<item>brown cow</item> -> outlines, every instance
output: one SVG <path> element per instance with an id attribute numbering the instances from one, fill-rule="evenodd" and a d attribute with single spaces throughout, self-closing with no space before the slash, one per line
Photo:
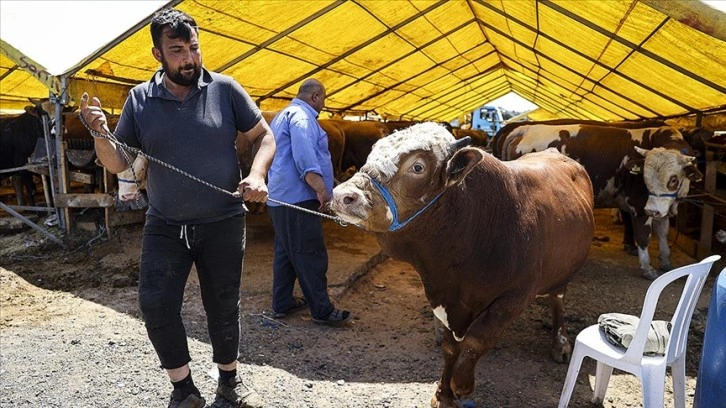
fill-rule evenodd
<path id="1" fill-rule="evenodd" d="M 383 137 L 422 122 L 408 121 L 389 121 L 385 122 L 371 121 L 353 121 L 339 120 L 335 122 L 340 124 L 340 129 L 343 134 L 345 144 L 340 168 L 342 172 L 336 179 L 343 181 L 350 169 L 359 169 L 364 165 L 374 143 Z M 447 123 L 441 123 L 450 133 L 452 130 L 451 126 Z"/>
<path id="2" fill-rule="evenodd" d="M 340 217 L 373 233 L 387 255 L 410 263 L 420 275 L 427 298 L 435 314 L 445 327 L 443 340 L 444 368 L 432 405 L 440 407 L 454 407 L 454 400 L 472 392 L 475 382 L 475 366 L 480 357 L 495 345 L 505 328 L 539 295 L 548 295 L 553 313 L 553 338 L 551 354 L 558 361 L 568 360 L 571 350 L 562 312 L 566 286 L 586 260 L 594 230 L 592 185 L 582 165 L 553 150 L 526 156 L 516 161 L 502 162 L 478 148 L 462 147 L 468 140 L 457 141 L 445 128 L 430 122 L 413 126 L 382 139 L 375 145 L 365 165 L 350 180 L 334 188 L 332 208 Z"/>
<path id="3" fill-rule="evenodd" d="M 345 143 L 346 139 L 345 124 L 343 120 L 325 119 L 318 119 L 318 123 L 328 136 L 328 149 L 330 153 L 333 166 L 334 179 L 338 180 L 342 170 L 342 161 L 344 153 Z"/>
<path id="4" fill-rule="evenodd" d="M 486 148 L 488 144 L 489 140 L 487 133 L 485 131 L 477 129 L 471 129 L 453 128 L 453 134 L 457 140 L 466 137 L 470 137 L 472 141 L 472 145 L 477 147 Z"/>
<path id="5" fill-rule="evenodd" d="M 330 120 L 336 123 L 343 134 L 344 138 L 344 147 L 340 169 L 345 170 L 352 166 L 359 170 L 365 164 L 366 159 L 372 148 L 373 144 L 383 137 L 389 134 L 389 130 L 383 122 L 371 121 Z"/>
<path id="6" fill-rule="evenodd" d="M 634 129 L 574 124 L 562 125 L 537 124 L 520 126 L 510 132 L 498 146 L 494 153 L 503 160 L 515 159 L 526 153 L 554 147 L 581 163 L 591 177 L 597 208 L 618 208 L 631 217 L 623 218 L 626 234 L 624 241 L 628 243 L 627 232 L 634 238 L 644 278 L 653 280 L 658 277 L 657 271 L 651 266 L 648 245 L 653 230 L 659 238 L 659 269 L 666 271 L 671 269 L 670 250 L 667 240 L 669 225 L 668 218 L 677 212 L 677 198 L 687 195 L 690 181 L 699 181 L 702 176 L 694 164 L 693 151 L 676 129 L 669 127 Z"/>
<path id="7" fill-rule="evenodd" d="M 628 121 L 616 122 L 607 122 L 590 120 L 572 119 L 554 119 L 543 121 L 530 121 L 512 122 L 507 124 L 500 129 L 491 140 L 489 144 L 489 149 L 495 156 L 500 157 L 503 150 L 502 144 L 504 143 L 510 133 L 521 126 L 532 125 L 570 125 L 575 124 L 580 125 L 603 126 L 632 129 L 667 126 L 664 121 L 660 120 Z"/>

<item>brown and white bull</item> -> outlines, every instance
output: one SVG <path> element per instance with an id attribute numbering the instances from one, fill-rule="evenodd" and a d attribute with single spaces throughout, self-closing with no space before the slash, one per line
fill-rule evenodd
<path id="1" fill-rule="evenodd" d="M 640 267 L 645 278 L 656 279 L 659 275 L 651 265 L 648 247 L 652 231 L 659 239 L 659 268 L 663 271 L 671 270 L 670 249 L 668 243 L 669 217 L 677 213 L 677 198 L 687 195 L 691 181 L 698 181 L 703 177 L 696 167 L 694 153 L 679 131 L 670 127 L 630 129 L 607 126 L 596 126 L 576 124 L 560 125 L 535 124 L 520 126 L 509 133 L 497 146 L 495 154 L 503 160 L 515 159 L 527 153 L 544 150 L 553 147 L 576 160 L 585 167 L 592 181 L 596 208 L 620 208 L 630 219 L 623 218 L 626 234 L 624 242 L 628 245 L 628 236 L 633 237 L 639 258 Z"/>
<path id="2" fill-rule="evenodd" d="M 386 254 L 411 264 L 420 275 L 428 301 L 435 315 L 445 326 L 443 343 L 444 367 L 432 405 L 438 407 L 453 407 L 456 399 L 471 393 L 475 383 L 475 366 L 480 357 L 496 344 L 505 328 L 539 295 L 548 295 L 553 314 L 552 357 L 565 362 L 572 352 L 563 317 L 564 297 L 567 285 L 586 260 L 594 230 L 592 185 L 582 165 L 553 150 L 530 155 L 515 161 L 503 162 L 477 148 L 465 146 L 469 139 L 457 141 L 443 126 L 425 122 L 394 133 L 377 142 L 363 167 L 349 180 L 334 189 L 331 207 L 340 217 L 373 233 Z"/>

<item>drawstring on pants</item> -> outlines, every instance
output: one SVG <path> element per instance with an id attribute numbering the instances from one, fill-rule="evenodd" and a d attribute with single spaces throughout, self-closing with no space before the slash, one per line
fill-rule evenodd
<path id="1" fill-rule="evenodd" d="M 189 244 L 187 232 L 187 225 L 182 225 L 180 231 L 180 239 L 184 238 L 186 245 L 187 249 L 191 249 Z"/>

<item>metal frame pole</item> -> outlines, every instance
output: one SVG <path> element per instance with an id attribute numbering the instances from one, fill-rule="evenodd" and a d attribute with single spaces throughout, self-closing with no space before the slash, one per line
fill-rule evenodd
<path id="1" fill-rule="evenodd" d="M 56 173 L 55 169 L 55 165 L 57 156 L 54 150 L 51 150 L 51 141 L 50 143 L 51 135 L 48 120 L 46 116 L 43 116 L 43 122 L 44 136 L 46 151 L 48 158 L 48 165 L 50 184 L 50 196 L 53 202 L 51 203 L 47 203 L 48 206 L 53 206 L 56 215 L 56 219 L 60 218 L 58 210 L 54 205 L 55 201 L 55 184 L 56 186 L 55 177 Z"/>
<path id="2" fill-rule="evenodd" d="M 57 180 L 57 192 L 60 194 L 67 194 L 67 187 L 65 177 L 63 151 L 62 141 L 63 137 L 63 128 L 62 113 L 63 107 L 68 99 L 66 81 L 66 77 L 60 77 L 61 85 L 61 95 L 55 95 L 51 90 L 49 99 L 55 103 L 55 119 L 54 123 L 55 131 L 55 152 L 54 152 Z M 63 210 L 57 210 L 59 226 L 66 231 L 70 231 L 70 215 L 67 209 Z M 55 195 L 54 197 L 54 205 L 55 203 Z"/>
<path id="3" fill-rule="evenodd" d="M 0 209 L 4 210 L 13 216 L 19 219 L 27 225 L 44 235 L 49 239 L 54 242 L 65 248 L 65 244 L 58 238 L 43 229 L 28 219 L 5 204 L 0 201 Z"/>

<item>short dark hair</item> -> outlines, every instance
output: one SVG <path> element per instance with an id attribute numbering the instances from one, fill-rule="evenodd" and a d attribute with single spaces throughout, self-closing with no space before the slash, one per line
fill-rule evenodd
<path id="1" fill-rule="evenodd" d="M 150 28 L 154 47 L 161 48 L 161 38 L 164 32 L 167 28 L 171 30 L 169 37 L 173 39 L 180 38 L 187 42 L 191 40 L 192 33 L 198 34 L 198 27 L 194 19 L 184 12 L 171 8 L 167 8 L 159 11 L 153 15 Z"/>

